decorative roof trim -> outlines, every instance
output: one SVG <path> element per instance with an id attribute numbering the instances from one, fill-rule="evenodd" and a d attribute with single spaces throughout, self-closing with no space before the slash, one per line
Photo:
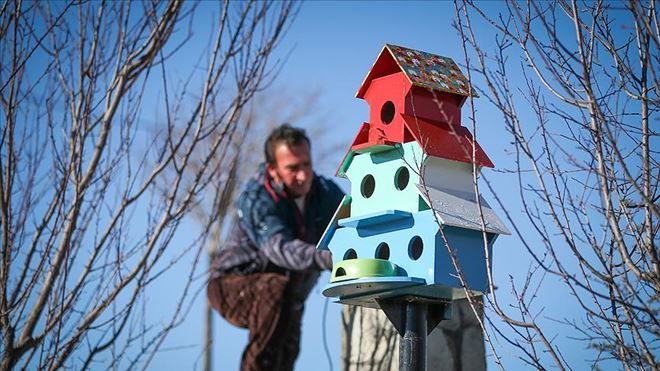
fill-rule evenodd
<path id="1" fill-rule="evenodd" d="M 457 95 L 464 97 L 478 97 L 477 93 L 471 87 L 466 77 L 454 61 L 450 58 L 391 44 L 385 44 L 363 81 L 356 95 L 357 98 L 363 98 L 373 79 L 401 71 L 412 86 L 424 88 Z M 419 66 L 422 61 L 436 59 L 442 62 L 424 67 Z M 404 63 L 404 54 L 412 59 L 413 63 L 409 64 Z M 416 79 L 412 75 L 422 75 Z"/>

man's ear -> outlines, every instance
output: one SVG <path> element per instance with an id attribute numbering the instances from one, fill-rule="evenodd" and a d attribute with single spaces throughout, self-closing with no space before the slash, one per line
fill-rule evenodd
<path id="1" fill-rule="evenodd" d="M 266 163 L 266 169 L 270 177 L 277 183 L 281 183 L 281 180 L 277 171 L 270 163 Z"/>

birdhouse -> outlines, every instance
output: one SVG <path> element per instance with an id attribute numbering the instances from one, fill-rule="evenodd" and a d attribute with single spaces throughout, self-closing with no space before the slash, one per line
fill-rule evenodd
<path id="1" fill-rule="evenodd" d="M 337 171 L 338 176 L 348 178 L 351 184 L 350 196 L 346 196 L 317 246 L 333 253 L 333 269 L 330 282 L 323 294 L 337 298 L 339 302 L 378 308 L 376 300 L 394 296 L 411 295 L 448 300 L 465 296 L 454 265 L 454 259 L 458 262 L 466 285 L 472 292 L 488 292 L 487 278 L 493 243 L 500 234 L 510 233 L 484 199 L 475 195 L 473 183 L 473 168 L 494 167 L 491 161 L 461 122 L 460 108 L 470 93 L 467 80 L 452 59 L 388 44 L 384 47 L 358 91 L 357 96 L 366 100 L 370 108 L 370 121 L 362 124 Z"/>

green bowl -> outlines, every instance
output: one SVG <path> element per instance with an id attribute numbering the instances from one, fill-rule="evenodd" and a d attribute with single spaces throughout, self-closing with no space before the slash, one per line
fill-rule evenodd
<path id="1" fill-rule="evenodd" d="M 398 270 L 396 265 L 387 260 L 379 259 L 347 259 L 339 262 L 334 266 L 330 282 L 335 282 L 352 279 L 372 277 L 387 277 L 398 276 Z"/>

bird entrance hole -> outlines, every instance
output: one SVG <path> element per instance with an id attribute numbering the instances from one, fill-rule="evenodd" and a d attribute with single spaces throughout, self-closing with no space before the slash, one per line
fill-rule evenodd
<path id="1" fill-rule="evenodd" d="M 348 249 L 344 255 L 343 260 L 357 259 L 357 254 L 355 250 L 353 249 Z"/>
<path id="2" fill-rule="evenodd" d="M 384 243 L 381 243 L 377 246 L 375 254 L 375 258 L 379 259 L 388 260 L 390 256 L 390 251 L 389 246 L 387 243 L 383 242 Z"/>
<path id="3" fill-rule="evenodd" d="M 335 273 L 335 277 L 339 277 L 347 275 L 345 269 L 340 267 L 340 268 L 337 269 Z"/>
<path id="4" fill-rule="evenodd" d="M 418 236 L 414 236 L 410 241 L 408 250 L 409 256 L 412 260 L 417 260 L 421 257 L 423 250 L 423 240 Z"/>
<path id="5" fill-rule="evenodd" d="M 381 109 L 381 120 L 384 124 L 388 124 L 391 123 L 395 115 L 395 106 L 392 101 L 388 101 L 383 104 L 383 105 Z"/>
<path id="6" fill-rule="evenodd" d="M 368 198 L 372 196 L 374 192 L 375 188 L 375 181 L 374 177 L 370 174 L 367 174 L 363 179 L 361 183 L 361 193 L 364 198 Z"/>
<path id="7" fill-rule="evenodd" d="M 402 166 L 396 171 L 395 176 L 395 186 L 397 190 L 404 190 L 407 186 L 409 182 L 410 176 L 409 171 L 406 166 Z"/>

